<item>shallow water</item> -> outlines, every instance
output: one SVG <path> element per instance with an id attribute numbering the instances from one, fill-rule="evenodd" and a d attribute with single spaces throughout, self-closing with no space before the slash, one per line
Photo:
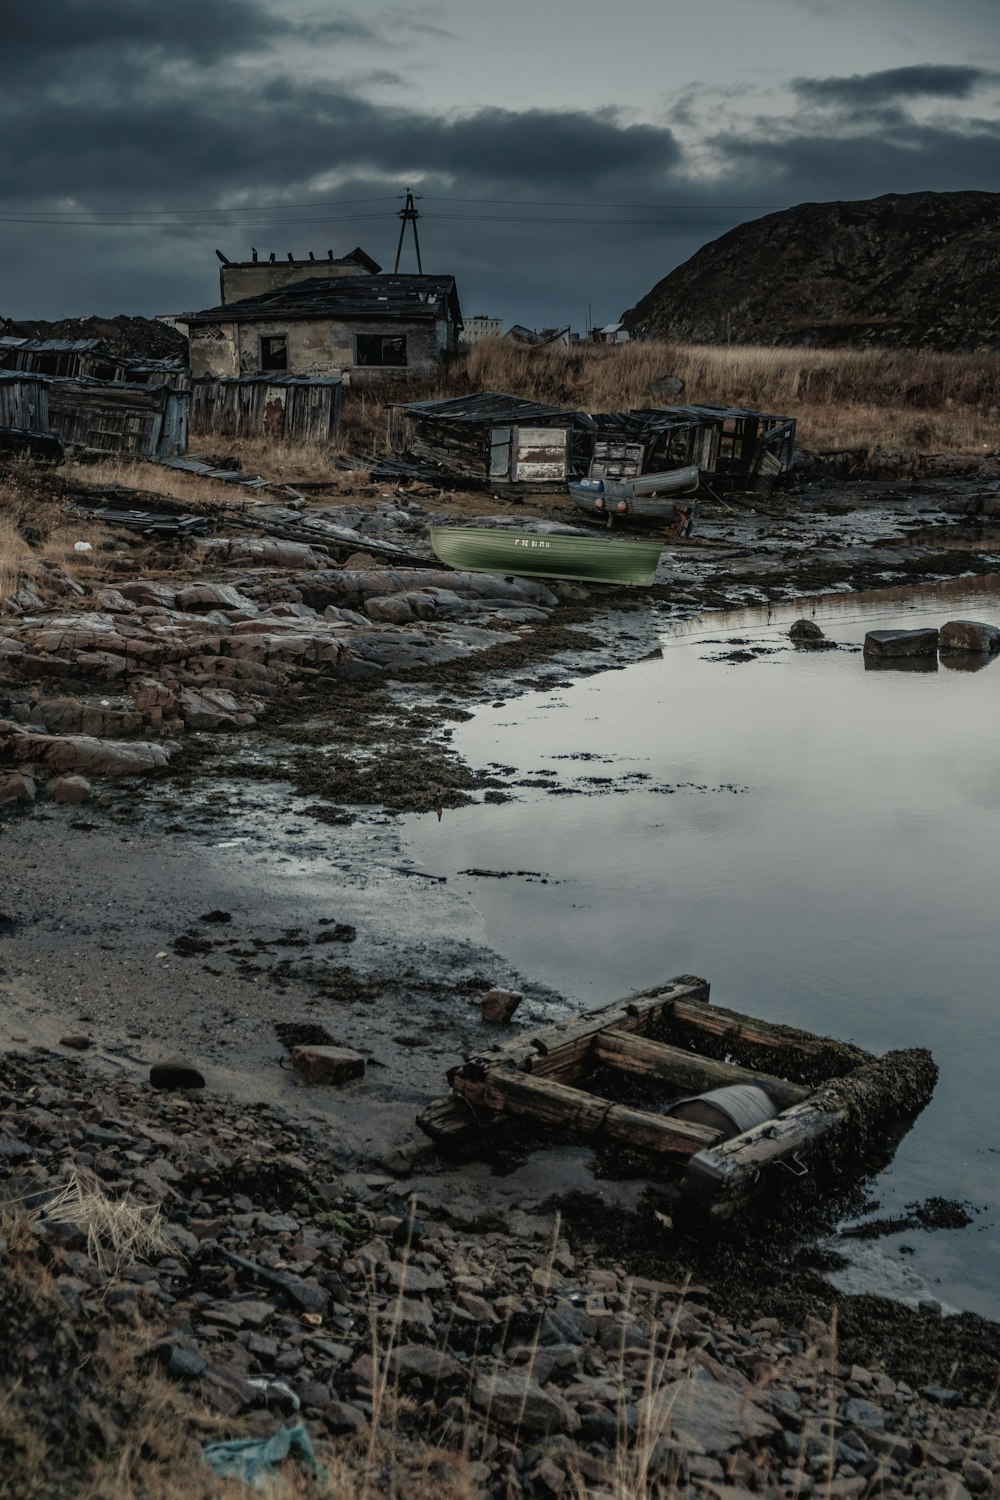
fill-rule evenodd
<path id="1" fill-rule="evenodd" d="M 916 1045 L 930 1047 L 942 1072 L 934 1099 L 874 1187 L 886 1215 L 933 1194 L 960 1198 L 978 1209 L 968 1230 L 908 1233 L 856 1247 L 852 1284 L 917 1297 L 928 1290 L 944 1304 L 1000 1317 L 1000 954 L 997 895 L 1000 860 L 1000 660 L 979 670 L 872 671 L 858 651 L 797 652 L 786 639 L 789 622 L 808 612 L 838 644 L 860 646 L 866 630 L 974 617 L 1000 625 L 1000 580 L 961 580 L 923 590 L 830 598 L 809 607 L 750 610 L 664 626 L 661 656 L 557 690 L 486 709 L 454 733 L 457 750 L 474 766 L 499 763 L 552 786 L 516 789 L 517 801 L 410 820 L 409 853 L 468 897 L 484 922 L 486 939 L 525 974 L 549 984 L 582 1009 L 682 972 L 707 976 L 716 1002 L 854 1041 L 876 1051 Z M 712 657 L 755 647 L 776 648 L 739 665 Z M 535 872 L 499 878 L 459 873 L 468 870 Z"/>

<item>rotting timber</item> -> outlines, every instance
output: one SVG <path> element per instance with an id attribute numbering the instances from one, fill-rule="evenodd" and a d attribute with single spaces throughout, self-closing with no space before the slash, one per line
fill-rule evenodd
<path id="1" fill-rule="evenodd" d="M 863 1156 L 869 1144 L 897 1121 L 915 1116 L 929 1101 L 937 1079 L 937 1068 L 926 1049 L 892 1051 L 879 1058 L 851 1044 L 710 1005 L 708 982 L 683 976 L 501 1044 L 448 1070 L 452 1095 L 427 1107 L 417 1122 L 443 1151 L 465 1151 L 506 1118 L 515 1117 L 589 1141 L 613 1142 L 677 1166 L 683 1197 L 706 1208 L 713 1218 L 725 1219 L 748 1207 L 768 1168 L 782 1163 L 801 1173 L 805 1157 L 837 1165 Z M 662 1087 L 666 1104 L 689 1092 L 750 1083 L 767 1093 L 778 1114 L 727 1139 L 720 1130 L 653 1110 L 633 1108 L 591 1091 L 587 1086 L 598 1068 L 637 1076 Z"/>

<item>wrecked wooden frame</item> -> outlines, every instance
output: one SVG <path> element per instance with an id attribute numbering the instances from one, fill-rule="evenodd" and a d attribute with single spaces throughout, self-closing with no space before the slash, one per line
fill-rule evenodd
<path id="1" fill-rule="evenodd" d="M 889 1053 L 880 1059 L 850 1044 L 710 1005 L 707 981 L 683 976 L 590 1012 L 517 1037 L 473 1057 L 448 1071 L 452 1095 L 429 1106 L 418 1119 L 419 1126 L 444 1150 L 465 1151 L 506 1117 L 519 1117 L 590 1140 L 617 1142 L 684 1167 L 682 1188 L 710 1198 L 713 1214 L 726 1217 L 747 1202 L 766 1167 L 796 1158 L 825 1139 L 848 1134 L 846 1154 L 861 1152 L 874 1133 L 894 1120 L 916 1114 L 929 1100 L 938 1073 L 929 1053 L 921 1049 Z M 707 1126 L 617 1103 L 587 1091 L 586 1080 L 601 1065 L 663 1083 L 675 1096 L 737 1084 L 752 1084 L 766 1091 L 779 1114 L 731 1138 Z"/>

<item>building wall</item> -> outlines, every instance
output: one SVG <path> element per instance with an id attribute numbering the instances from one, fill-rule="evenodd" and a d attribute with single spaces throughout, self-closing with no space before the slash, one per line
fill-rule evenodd
<path id="1" fill-rule="evenodd" d="M 290 321 L 275 320 L 191 326 L 189 342 L 192 376 L 236 377 L 267 373 L 260 370 L 260 337 L 282 333 L 288 340 L 288 374 L 307 376 L 335 376 L 350 370 L 352 380 L 376 383 L 408 374 L 433 370 L 442 352 L 455 346 L 455 328 L 448 320 L 405 322 L 318 319 Z M 361 335 L 407 336 L 407 367 L 356 366 L 356 336 Z"/>
<path id="2" fill-rule="evenodd" d="M 471 346 L 487 338 L 496 337 L 501 337 L 503 333 L 503 319 L 484 316 L 474 316 L 465 320 L 463 331 L 459 339 L 459 343 L 464 346 Z"/>
<path id="3" fill-rule="evenodd" d="M 220 269 L 221 302 L 229 303 L 294 284 L 318 278 L 330 279 L 367 274 L 362 266 L 352 262 L 323 259 L 290 262 L 286 259 L 282 261 L 263 261 L 223 265 Z"/>

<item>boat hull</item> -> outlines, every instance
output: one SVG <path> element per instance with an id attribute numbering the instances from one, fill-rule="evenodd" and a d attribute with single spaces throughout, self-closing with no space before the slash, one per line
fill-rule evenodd
<path id="1" fill-rule="evenodd" d="M 431 545 L 439 559 L 455 569 L 535 577 L 544 577 L 642 587 L 652 585 L 662 548 L 660 543 L 613 537 L 584 537 L 482 528 L 432 527 L 430 533 Z"/>
<path id="2" fill-rule="evenodd" d="M 692 497 L 699 487 L 700 474 L 696 465 L 657 474 L 646 474 L 627 481 L 618 481 L 592 478 L 569 482 L 568 487 L 574 508 L 591 516 L 675 522 L 690 517 L 694 507 Z"/>

